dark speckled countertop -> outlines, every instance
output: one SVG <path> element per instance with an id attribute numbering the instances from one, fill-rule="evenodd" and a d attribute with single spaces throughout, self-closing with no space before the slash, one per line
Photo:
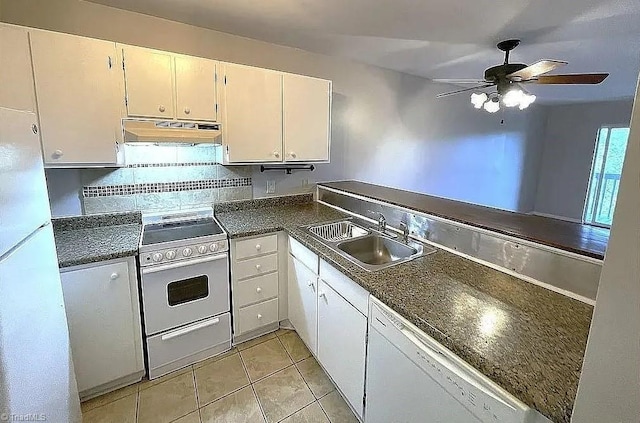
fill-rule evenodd
<path id="1" fill-rule="evenodd" d="M 137 255 L 142 228 L 141 213 L 124 213 L 93 215 L 53 219 L 53 224 L 59 267 L 62 268 Z"/>
<path id="2" fill-rule="evenodd" d="M 216 208 L 216 216 L 233 238 L 284 230 L 382 301 L 516 397 L 555 422 L 569 423 L 575 397 L 593 309 L 588 305 L 439 249 L 431 255 L 375 272 L 368 272 L 338 255 L 307 234 L 300 226 L 340 219 L 344 214 L 317 203 L 300 204 L 295 202 L 278 206 L 275 202 L 256 208 L 260 203 L 253 202 L 238 206 Z"/>

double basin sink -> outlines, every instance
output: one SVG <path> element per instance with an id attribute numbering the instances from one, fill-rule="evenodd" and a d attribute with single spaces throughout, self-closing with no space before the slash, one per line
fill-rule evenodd
<path id="1" fill-rule="evenodd" d="M 364 224 L 356 224 L 351 219 L 320 225 L 305 226 L 305 229 L 309 234 L 334 251 L 367 271 L 373 271 L 385 268 L 409 261 L 436 252 L 434 248 L 410 239 L 405 242 L 400 239 L 398 234 L 387 232 L 383 233 L 373 228 L 368 227 Z"/>

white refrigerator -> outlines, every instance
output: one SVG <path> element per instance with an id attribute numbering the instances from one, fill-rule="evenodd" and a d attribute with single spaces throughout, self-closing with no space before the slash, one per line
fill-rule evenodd
<path id="1" fill-rule="evenodd" d="M 0 108 L 0 421 L 24 421 L 81 422 L 81 414 L 69 340 L 69 336 L 52 227 L 38 132 L 36 116 L 32 113 Z"/>

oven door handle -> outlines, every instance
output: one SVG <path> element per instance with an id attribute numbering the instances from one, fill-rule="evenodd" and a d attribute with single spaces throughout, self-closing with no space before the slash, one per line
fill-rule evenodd
<path id="1" fill-rule="evenodd" d="M 143 275 L 174 269 L 191 265 L 194 265 L 225 259 L 229 256 L 225 253 L 214 256 L 194 259 L 192 260 L 176 262 L 164 265 L 149 267 L 141 269 Z"/>
<path id="2" fill-rule="evenodd" d="M 216 318 L 211 320 L 206 321 L 177 330 L 168 333 L 161 336 L 161 341 L 166 341 L 177 337 L 182 336 L 195 331 L 220 323 L 220 318 Z"/>

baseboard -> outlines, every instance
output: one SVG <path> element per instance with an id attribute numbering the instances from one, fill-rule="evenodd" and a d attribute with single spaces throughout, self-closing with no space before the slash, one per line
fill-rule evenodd
<path id="1" fill-rule="evenodd" d="M 571 218 L 552 214 L 537 212 L 533 211 L 535 212 L 530 212 L 529 215 L 531 215 L 549 218 L 566 221 L 574 223 L 583 224 L 582 220 L 580 219 Z"/>

